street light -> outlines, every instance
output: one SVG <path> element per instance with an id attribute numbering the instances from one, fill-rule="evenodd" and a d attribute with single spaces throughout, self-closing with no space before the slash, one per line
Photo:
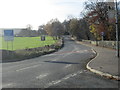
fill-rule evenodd
<path id="1" fill-rule="evenodd" d="M 116 50 L 116 56 L 119 57 L 119 37 L 118 24 L 118 11 L 117 0 L 116 1 L 116 5 L 115 3 L 116 9 L 116 48 L 117 52 Z"/>
<path id="2" fill-rule="evenodd" d="M 113 2 L 113 6 L 112 4 L 109 4 L 110 9 L 111 9 L 113 10 L 109 10 L 108 15 L 109 13 L 109 22 L 111 23 L 115 21 L 112 19 L 116 18 L 115 22 L 116 26 L 116 55 L 119 59 L 119 37 L 118 24 L 118 9 L 117 0 L 108 0 L 108 2 Z M 115 5 L 115 10 L 113 9 L 114 7 Z M 114 4 L 114 2 L 115 2 L 115 3 Z M 114 12 L 115 12 L 116 13 L 114 13 Z M 115 14 L 115 17 L 114 15 Z"/>

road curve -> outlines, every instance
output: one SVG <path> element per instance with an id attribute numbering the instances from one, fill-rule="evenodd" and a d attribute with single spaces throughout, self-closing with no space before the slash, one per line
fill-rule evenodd
<path id="1" fill-rule="evenodd" d="M 50 54 L 42 56 L 35 58 L 17 62 L 2 63 L 2 87 L 5 88 L 118 88 L 118 82 L 116 81 L 107 79 L 103 77 L 97 76 L 97 75 L 92 73 L 86 69 L 86 66 L 90 59 L 94 57 L 96 55 L 91 51 L 93 50 L 89 47 L 75 43 L 75 41 L 71 40 L 69 36 L 65 36 L 65 44 L 63 48 L 57 52 Z"/>

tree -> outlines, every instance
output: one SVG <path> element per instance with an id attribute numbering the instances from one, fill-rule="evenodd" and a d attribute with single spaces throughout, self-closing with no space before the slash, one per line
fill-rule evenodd
<path id="1" fill-rule="evenodd" d="M 40 25 L 38 28 L 38 34 L 41 35 L 47 35 L 47 33 L 45 29 L 45 25 Z"/>
<path id="2" fill-rule="evenodd" d="M 26 27 L 26 29 L 29 35 L 27 36 L 32 36 L 31 29 L 32 31 L 32 25 L 28 24 Z"/>
<path id="3" fill-rule="evenodd" d="M 69 23 L 70 25 L 70 19 L 69 21 L 65 20 L 64 21 L 62 24 L 63 24 L 65 33 L 63 34 L 67 35 L 65 34 L 69 35 L 70 33 L 70 28 Z"/>
<path id="4" fill-rule="evenodd" d="M 38 32 L 36 30 L 32 30 L 22 29 L 17 35 L 17 36 L 26 37 L 33 37 L 38 36 Z"/>
<path id="5" fill-rule="evenodd" d="M 85 20 L 87 19 L 82 18 L 84 19 L 80 19 L 79 22 L 79 27 L 80 29 L 78 33 L 78 37 L 83 39 L 90 40 L 94 40 L 94 38 L 90 31 L 89 30 L 89 23 Z"/>
<path id="6" fill-rule="evenodd" d="M 89 29 L 89 25 L 84 18 L 82 19 L 73 18 L 73 20 L 72 18 L 69 22 L 68 20 L 69 26 L 69 31 L 72 36 L 77 37 L 75 38 L 79 40 L 83 39 L 88 40 L 88 39 L 92 39 L 93 41 L 94 38 L 92 34 L 90 33 Z"/>
<path id="7" fill-rule="evenodd" d="M 27 27 L 27 30 L 32 30 L 32 25 L 29 24 L 25 27 Z"/>
<path id="8" fill-rule="evenodd" d="M 79 23 L 77 19 L 74 18 L 70 20 L 70 31 L 72 36 L 76 35 L 75 36 L 78 34 L 77 33 L 77 32 L 79 28 Z"/>
<path id="9" fill-rule="evenodd" d="M 87 15 L 85 17 L 89 23 L 89 24 L 93 25 L 91 24 L 94 24 L 96 28 L 95 28 L 97 32 L 96 33 L 98 34 L 98 38 L 100 38 L 101 32 L 104 32 L 105 34 L 105 39 L 107 40 L 111 40 L 111 35 L 113 31 L 114 33 L 114 30 L 111 30 L 111 26 L 109 22 L 107 21 L 109 21 L 108 16 L 108 9 L 109 11 L 108 3 L 106 2 L 103 1 L 105 0 L 94 0 L 96 1 L 92 0 L 94 1 L 88 0 L 88 2 L 85 2 L 85 9 L 87 10 L 85 15 Z M 114 28 L 114 25 L 113 26 Z"/>
<path id="10" fill-rule="evenodd" d="M 48 34 L 49 35 L 59 37 L 64 34 L 64 27 L 62 23 L 58 21 L 60 20 L 57 19 L 53 19 L 51 20 L 45 25 L 45 29 Z"/>

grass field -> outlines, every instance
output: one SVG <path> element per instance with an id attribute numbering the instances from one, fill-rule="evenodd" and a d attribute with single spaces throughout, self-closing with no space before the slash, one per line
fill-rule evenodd
<path id="1" fill-rule="evenodd" d="M 53 38 L 49 36 L 47 36 L 45 41 L 41 41 L 40 37 L 14 37 L 13 46 L 13 50 L 25 49 L 30 48 L 42 47 L 46 45 L 50 45 L 55 43 L 57 41 L 53 40 Z M 1 37 L 0 38 L 0 49 L 5 50 L 7 50 L 7 42 L 3 40 L 5 39 Z M 8 42 L 8 50 L 12 50 L 12 42 Z M 1 43 L 2 41 L 2 45 Z"/>

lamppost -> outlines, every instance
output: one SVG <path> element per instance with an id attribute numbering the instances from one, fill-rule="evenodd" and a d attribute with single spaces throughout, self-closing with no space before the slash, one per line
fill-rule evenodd
<path id="1" fill-rule="evenodd" d="M 111 4 L 109 5 L 110 9 L 109 9 L 109 14 L 108 15 L 109 15 L 109 19 L 110 21 L 108 22 L 113 23 L 114 22 L 114 18 L 117 18 L 115 19 L 115 25 L 116 25 L 116 55 L 119 58 L 119 55 L 120 53 L 119 54 L 118 5 L 117 5 L 118 3 L 117 3 L 117 0 L 108 0 L 109 3 L 113 3 L 113 4 Z M 114 10 L 115 7 L 115 10 Z M 114 2 L 116 2 L 114 3 Z M 115 16 L 114 15 L 115 15 Z"/>
<path id="2" fill-rule="evenodd" d="M 119 57 L 119 37 L 118 24 L 118 9 L 117 0 L 116 1 L 115 5 L 116 11 L 116 48 L 117 52 L 116 50 L 116 56 Z"/>

